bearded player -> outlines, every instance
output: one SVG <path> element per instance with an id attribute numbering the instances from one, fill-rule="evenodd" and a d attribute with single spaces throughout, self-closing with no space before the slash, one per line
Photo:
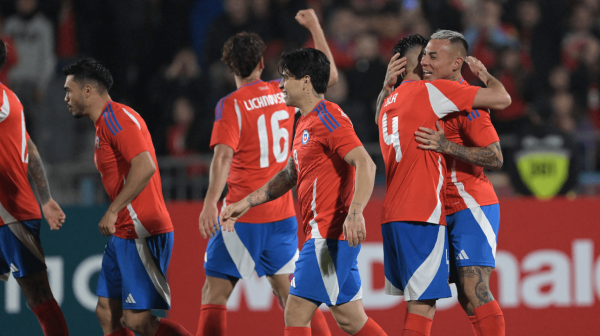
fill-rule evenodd
<path id="1" fill-rule="evenodd" d="M 204 238 L 210 236 L 204 265 L 206 278 L 202 291 L 202 304 L 197 335 L 226 335 L 226 303 L 239 279 L 247 279 L 255 272 L 260 276 L 266 275 L 279 301 L 285 307 L 290 286 L 289 275 L 294 271 L 294 264 L 298 257 L 297 225 L 291 191 L 269 204 L 251 209 L 236 226 L 236 232 L 219 232 L 217 202 L 227 182 L 228 192 L 224 204 L 235 203 L 251 192 L 259 188 L 278 172 L 285 168 L 289 155 L 290 142 L 293 131 L 295 108 L 286 106 L 278 81 L 264 82 L 260 79 L 264 66 L 262 55 L 265 50 L 265 44 L 257 34 L 243 32 L 231 37 L 225 44 L 222 59 L 235 74 L 237 90 L 219 101 L 215 111 L 216 115 L 211 142 L 214 153 L 210 171 L 210 184 L 199 220 L 200 232 Z M 324 52 L 330 61 L 327 85 L 332 86 L 337 80 L 337 70 L 314 9 L 299 11 L 295 19 L 310 31 L 317 48 Z M 312 326 L 313 335 L 331 335 L 321 310 L 316 312 Z"/>
<path id="2" fill-rule="evenodd" d="M 381 106 L 378 123 L 380 130 L 380 143 L 386 166 L 386 177 L 387 189 L 383 207 L 383 232 L 386 293 L 392 295 L 403 295 L 407 303 L 407 314 L 403 335 L 429 335 L 437 299 L 451 296 L 448 284 L 448 241 L 444 211 L 446 166 L 442 155 L 432 151 L 424 151 L 415 146 L 414 133 L 422 126 L 433 127 L 438 120 L 450 114 L 478 107 L 502 109 L 510 105 L 510 97 L 500 82 L 487 74 L 482 64 L 473 58 L 468 61 L 472 71 L 481 78 L 488 78 L 489 88 L 482 88 L 466 86 L 450 81 L 421 81 L 422 69 L 419 60 L 427 43 L 423 37 L 416 35 L 401 40 L 394 48 L 394 56 L 391 62 L 379 102 Z M 406 75 L 398 88 L 392 91 L 397 78 L 394 74 L 399 63 L 403 61 L 402 57 L 406 57 Z"/>
<path id="3" fill-rule="evenodd" d="M 319 306 L 324 303 L 329 306 L 334 318 L 342 330 L 351 335 L 387 335 L 377 323 L 366 315 L 362 303 L 362 287 L 357 265 L 357 259 L 361 242 L 367 237 L 363 211 L 372 193 L 376 167 L 356 135 L 350 120 L 337 105 L 323 99 L 329 77 L 329 62 L 324 53 L 311 48 L 305 48 L 284 54 L 280 62 L 280 68 L 283 78 L 280 84 L 286 104 L 299 108 L 301 116 L 297 123 L 292 157 L 288 159 L 287 166 L 262 187 L 224 210 L 221 216 L 224 231 L 238 229 L 238 219 L 255 207 L 267 202 L 276 201 L 297 185 L 298 195 L 306 240 L 295 265 L 294 274 L 285 310 L 285 336 L 311 335 L 311 319 Z"/>
<path id="4" fill-rule="evenodd" d="M 38 319 L 45 336 L 63 336 L 69 334 L 65 318 L 50 289 L 42 247 L 39 239 L 41 222 L 40 209 L 28 180 L 28 172 L 37 188 L 44 215 L 52 231 L 60 229 L 65 220 L 65 215 L 58 204 L 52 199 L 43 164 L 37 148 L 26 131 L 23 107 L 16 95 L 5 84 L 0 84 L 0 133 L 2 137 L 0 144 L 0 280 L 7 281 L 11 272 L 19 285 L 29 306 Z M 7 48 L 4 42 L 0 39 L 0 68 L 7 62 Z"/>
<path id="5" fill-rule="evenodd" d="M 139 114 L 129 107 L 111 100 L 109 93 L 113 80 L 109 71 L 94 59 L 86 58 L 63 68 L 63 73 L 66 77 L 64 88 L 66 92 L 65 101 L 74 117 L 79 118 L 86 116 L 93 121 L 96 129 L 94 162 L 101 175 L 104 186 L 112 202 L 99 224 L 101 234 L 110 237 L 105 248 L 97 290 L 98 300 L 96 314 L 105 335 L 118 336 L 134 336 L 133 332 L 145 336 L 192 335 L 174 321 L 152 315 L 151 309 L 170 310 L 170 289 L 165 277 L 170 259 L 173 242 L 173 226 L 164 202 L 154 147 L 145 122 Z"/>
<path id="6" fill-rule="evenodd" d="M 491 122 L 489 110 L 473 109 L 444 118 L 444 128 L 437 124 L 437 132 L 432 129 L 424 128 L 416 134 L 416 140 L 422 143 L 421 148 L 443 153 L 448 167 L 446 179 L 446 200 L 445 204 L 450 245 L 451 282 L 456 282 L 459 302 L 469 317 L 476 335 L 489 336 L 505 335 L 505 323 L 502 311 L 489 288 L 490 275 L 495 265 L 496 244 L 500 221 L 499 202 L 492 185 L 483 172 L 483 168 L 497 170 L 501 168 L 503 160 L 498 136 Z M 421 60 L 425 80 L 446 79 L 456 81 L 464 85 L 469 84 L 460 76 L 468 48 L 468 44 L 461 33 L 442 29 L 432 35 Z M 487 85 L 486 72 L 483 68 L 483 82 Z"/>

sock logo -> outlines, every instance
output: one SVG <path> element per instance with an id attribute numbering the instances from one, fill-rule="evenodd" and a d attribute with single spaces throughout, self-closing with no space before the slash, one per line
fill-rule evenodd
<path id="1" fill-rule="evenodd" d="M 12 263 L 11 262 L 10 268 L 12 272 L 19 272 L 19 269 Z"/>
<path id="2" fill-rule="evenodd" d="M 131 293 L 130 293 L 127 298 L 126 301 L 126 303 L 133 304 L 137 303 L 136 302 L 133 298 Z"/>
<path id="3" fill-rule="evenodd" d="M 469 259 L 469 258 L 465 252 L 464 250 L 461 250 L 457 257 L 456 256 L 456 260 L 464 260 Z"/>

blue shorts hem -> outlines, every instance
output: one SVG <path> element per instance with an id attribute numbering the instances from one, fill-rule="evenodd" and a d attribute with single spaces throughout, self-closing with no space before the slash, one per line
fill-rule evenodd
<path id="1" fill-rule="evenodd" d="M 491 267 L 495 268 L 495 261 L 494 263 L 477 261 L 470 261 L 470 260 L 465 262 L 462 260 L 460 260 L 461 262 L 456 261 L 455 266 L 456 264 L 456 267 L 478 266 Z"/>
<path id="2" fill-rule="evenodd" d="M 209 276 L 224 279 L 229 281 L 242 279 L 242 278 L 235 275 L 228 274 L 213 270 L 206 268 L 205 267 L 205 272 L 206 276 Z"/>
<path id="3" fill-rule="evenodd" d="M 325 303 L 318 300 L 314 299 L 303 296 L 296 293 L 291 293 L 290 291 L 289 295 L 292 295 L 301 298 L 310 302 L 314 304 L 318 307 L 322 304 Z"/>

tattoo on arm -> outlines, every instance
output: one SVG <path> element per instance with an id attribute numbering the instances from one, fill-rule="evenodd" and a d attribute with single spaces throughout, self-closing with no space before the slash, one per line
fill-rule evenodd
<path id="1" fill-rule="evenodd" d="M 35 146 L 31 140 L 28 143 L 29 160 L 28 167 L 28 171 L 32 178 L 36 186 L 40 199 L 42 205 L 46 204 L 51 198 L 48 181 L 44 167 L 40 156 L 36 146 Z"/>
<path id="2" fill-rule="evenodd" d="M 440 148 L 443 153 L 447 153 L 464 162 L 492 170 L 497 170 L 502 167 L 503 163 L 494 150 L 486 147 L 482 148 L 478 147 L 466 147 L 447 140 L 444 136 L 437 142 Z M 499 143 L 493 143 L 494 147 L 500 152 L 501 151 Z"/>
<path id="3" fill-rule="evenodd" d="M 294 162 L 292 158 L 289 158 L 287 166 L 262 187 L 248 196 L 247 200 L 253 207 L 276 199 L 280 197 L 295 186 L 297 182 L 297 174 Z"/>

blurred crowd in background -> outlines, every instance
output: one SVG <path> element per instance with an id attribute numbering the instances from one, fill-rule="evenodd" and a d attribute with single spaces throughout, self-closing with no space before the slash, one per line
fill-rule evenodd
<path id="1" fill-rule="evenodd" d="M 24 105 L 28 128 L 45 161 L 51 164 L 90 161 L 93 154 L 93 124 L 72 118 L 64 102 L 62 66 L 82 56 L 92 56 L 103 62 L 112 72 L 115 82 L 110 94 L 114 100 L 129 105 L 143 116 L 151 132 L 158 156 L 179 157 L 210 155 L 209 144 L 216 102 L 236 88 L 233 75 L 220 60 L 224 41 L 239 31 L 254 31 L 266 41 L 264 80 L 279 78 L 277 63 L 283 50 L 312 45 L 309 33 L 293 19 L 298 10 L 310 7 L 317 11 L 340 74 L 338 83 L 329 89 L 326 98 L 340 105 L 353 121 L 358 136 L 368 148 L 377 148 L 378 136 L 374 121 L 375 101 L 381 89 L 393 45 L 400 39 L 411 34 L 429 36 L 439 28 L 462 31 L 470 45 L 469 53 L 482 61 L 491 73 L 502 81 L 512 97 L 512 105 L 504 111 L 492 111 L 492 120 L 500 136 L 505 160 L 505 176 L 525 174 L 523 168 L 533 174 L 556 170 L 554 179 L 561 179 L 560 194 L 577 190 L 580 172 L 600 172 L 600 0 L 313 0 L 0 0 L 0 9 L 3 20 L 0 35 L 9 46 L 9 61 L 0 74 L 0 80 L 14 90 Z M 563 158 L 559 166 L 533 164 L 527 169 L 519 160 L 540 149 Z M 510 189 L 510 193 L 529 194 L 532 188 L 526 178 L 505 178 L 492 181 Z M 206 175 L 207 163 L 199 162 L 186 168 L 187 175 Z M 463 75 L 472 85 L 482 85 L 465 66 Z"/>

